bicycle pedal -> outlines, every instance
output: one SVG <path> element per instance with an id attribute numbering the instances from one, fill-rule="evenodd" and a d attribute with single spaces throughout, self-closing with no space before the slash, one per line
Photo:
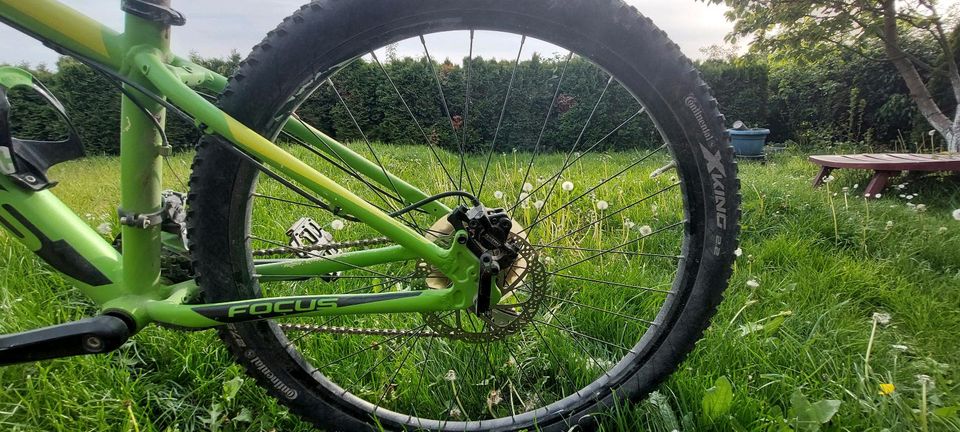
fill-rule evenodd
<path id="1" fill-rule="evenodd" d="M 0 366 L 49 359 L 90 354 L 103 354 L 119 348 L 130 336 L 130 330 L 126 322 L 115 316 L 104 315 L 77 321 L 12 334 L 0 335 Z"/>
<path id="2" fill-rule="evenodd" d="M 321 258 L 339 254 L 339 250 L 335 248 L 324 248 L 324 246 L 333 245 L 334 241 L 333 234 L 322 229 L 315 221 L 308 217 L 302 217 L 288 229 L 286 233 L 290 239 L 288 244 L 295 250 L 295 255 L 300 258 Z M 337 281 L 341 273 L 337 272 L 322 276 L 321 279 L 327 282 Z"/>

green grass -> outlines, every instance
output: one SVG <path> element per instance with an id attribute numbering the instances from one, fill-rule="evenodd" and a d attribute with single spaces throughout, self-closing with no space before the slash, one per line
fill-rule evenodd
<path id="1" fill-rule="evenodd" d="M 741 164 L 744 202 L 742 249 L 726 298 L 704 339 L 683 365 L 647 402 L 618 408 L 601 416 L 605 430 L 777 430 L 784 425 L 797 426 L 790 396 L 799 390 L 812 402 L 837 399 L 841 405 L 825 430 L 917 430 L 921 423 L 921 388 L 916 375 L 928 375 L 926 420 L 930 430 L 960 430 L 958 415 L 935 409 L 960 405 L 960 223 L 949 215 L 960 206 L 960 183 L 956 178 L 934 177 L 911 179 L 903 191 L 887 190 L 883 199 L 866 201 L 859 194 L 867 180 L 861 172 L 838 172 L 828 189 L 812 190 L 808 183 L 815 170 L 802 155 L 780 154 L 766 164 Z M 307 430 L 311 429 L 271 399 L 233 364 L 212 331 L 187 333 L 150 327 L 117 352 L 105 356 L 66 359 L 0 368 L 0 430 Z M 11 332 L 94 315 L 96 309 L 24 249 L 4 235 L 0 237 L 0 331 Z M 53 190 L 95 227 L 105 223 L 115 230 L 118 165 L 113 158 L 91 158 L 58 167 L 54 176 L 62 182 Z M 639 174 L 618 179 L 584 202 L 550 220 L 541 237 L 566 232 L 597 216 L 593 201 L 609 200 L 612 208 L 656 190 L 657 181 L 669 184 L 669 175 L 653 181 Z M 422 148 L 383 150 L 387 165 L 424 187 L 439 187 L 445 178 Z M 664 267 L 653 260 L 639 260 L 618 266 L 620 257 L 583 272 L 641 278 L 655 285 L 668 282 Z M 580 190 L 615 171 L 630 155 L 615 154 L 587 157 L 568 174 Z M 510 154 L 494 157 L 493 186 L 482 197 L 492 203 L 494 190 L 516 191 L 522 181 L 523 156 Z M 618 218 L 569 240 L 571 244 L 600 246 L 616 244 L 631 234 Z M 635 222 L 656 227 L 677 220 L 676 193 L 660 199 L 656 217 L 648 205 L 627 214 Z M 279 208 L 257 202 L 253 231 L 274 239 L 298 216 L 273 217 Z M 323 337 L 309 339 L 300 348 L 319 359 L 329 358 L 367 339 Z M 704 396 L 721 376 L 732 382 L 732 404 L 711 417 L 704 410 Z M 435 391 L 398 392 L 396 403 L 415 398 L 424 410 L 445 411 L 450 407 L 446 388 L 433 387 Z M 523 379 L 526 386 L 548 393 L 562 388 L 555 380 L 536 381 L 536 364 L 524 363 L 517 372 L 503 371 L 496 379 Z M 456 366 L 464 396 L 485 394 L 489 387 L 469 386 L 480 378 L 472 375 L 468 359 Z M 579 382 L 598 372 L 571 349 L 569 366 Z M 322 290 L 323 284 L 284 283 L 265 288 L 277 293 Z M 536 358 L 537 340 L 518 338 L 527 344 L 516 344 L 516 358 Z M 890 322 L 876 326 L 868 365 L 864 364 L 875 312 L 890 314 Z M 371 234 L 349 222 L 337 239 L 361 238 Z M 642 250 L 669 253 L 674 245 L 652 237 Z M 188 170 L 189 155 L 180 155 L 171 161 L 182 178 Z M 925 213 L 909 208 L 899 194 L 918 194 L 912 201 L 926 205 Z M 588 330 L 615 334 L 614 323 L 598 320 Z M 376 384 L 390 369 L 353 383 L 359 388 Z M 557 282 L 557 292 L 582 295 L 573 284 Z M 889 396 L 879 395 L 880 383 L 893 383 L 897 389 Z M 406 318 L 392 317 L 377 324 L 401 326 Z M 526 225 L 536 211 L 528 209 L 516 219 Z M 591 300 L 615 302 L 624 300 L 621 293 Z M 334 371 L 345 376 L 359 365 L 351 363 Z M 436 379 L 448 366 L 438 364 L 429 375 Z M 462 344 L 448 343 L 443 349 L 468 351 Z M 640 173 L 656 168 L 663 160 L 652 160 Z M 603 359 L 596 347 L 588 347 L 592 358 Z M 560 191 L 545 208 L 560 205 Z M 575 256 L 557 254 L 558 265 Z M 507 352 L 494 352 L 500 362 L 509 358 Z M 543 164 L 548 168 L 563 161 L 558 157 Z M 167 176 L 168 187 L 181 188 L 171 176 Z M 638 312 L 654 306 L 637 301 Z M 334 218 L 315 216 L 325 226 Z"/>

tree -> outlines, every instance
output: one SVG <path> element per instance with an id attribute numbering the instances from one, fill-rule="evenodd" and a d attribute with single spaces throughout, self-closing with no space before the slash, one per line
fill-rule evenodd
<path id="1" fill-rule="evenodd" d="M 946 141 L 949 151 L 957 153 L 960 140 L 960 110 L 954 107 L 960 100 L 960 76 L 951 38 L 945 29 L 950 21 L 938 13 L 938 0 L 812 0 L 806 1 L 784 0 L 701 0 L 709 3 L 724 4 L 730 7 L 727 17 L 736 24 L 728 39 L 753 38 L 751 49 L 758 51 L 776 51 L 815 58 L 824 49 L 840 49 L 870 58 L 863 48 L 873 42 L 882 43 L 885 60 L 891 62 L 909 89 L 911 99 L 926 120 Z M 906 35 L 931 41 L 941 65 L 933 65 L 904 42 Z M 952 114 L 945 109 L 948 105 L 935 100 L 929 84 L 935 77 L 950 84 Z"/>

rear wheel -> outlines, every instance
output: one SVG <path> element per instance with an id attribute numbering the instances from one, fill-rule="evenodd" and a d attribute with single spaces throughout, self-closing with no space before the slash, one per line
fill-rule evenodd
<path id="1" fill-rule="evenodd" d="M 539 0 L 535 1 L 461 0 L 401 2 L 326 0 L 306 5 L 269 34 L 244 62 L 219 101 L 225 111 L 336 178 L 372 203 L 388 211 L 402 207 L 394 184 L 373 184 L 344 165 L 342 157 L 281 134 L 282 120 L 295 113 L 343 141 L 354 139 L 353 149 L 427 193 L 463 190 L 476 194 L 487 207 L 503 207 L 514 223 L 520 258 L 498 276 L 504 297 L 489 317 L 481 317 L 469 311 L 252 322 L 228 325 L 220 336 L 254 378 L 293 411 L 324 428 L 341 431 L 365 428 L 451 430 L 565 430 L 599 408 L 644 397 L 674 370 L 702 334 L 721 299 L 730 271 L 738 228 L 739 200 L 736 170 L 715 103 L 689 61 L 651 22 L 618 0 Z M 190 240 L 204 300 L 214 302 L 283 295 L 432 289 L 445 284 L 442 276 L 417 261 L 365 268 L 298 282 L 259 282 L 252 266 L 257 259 L 334 257 L 347 249 L 387 243 L 370 228 L 324 211 L 212 139 L 200 143 L 191 180 Z M 329 247 L 289 246 L 288 227 L 306 215 L 333 235 Z M 444 243 L 450 231 L 436 215 L 414 212 L 400 217 L 403 222 Z M 463 65 L 436 62 L 437 53 L 453 39 L 462 43 Z M 419 60 L 402 60 L 393 54 L 414 45 L 423 48 Z M 478 60 L 482 46 L 491 47 L 500 61 Z M 531 50 L 559 49 L 554 58 L 531 56 Z M 377 139 L 418 142 L 410 145 L 381 145 Z M 536 111 L 537 123 L 516 120 Z"/>

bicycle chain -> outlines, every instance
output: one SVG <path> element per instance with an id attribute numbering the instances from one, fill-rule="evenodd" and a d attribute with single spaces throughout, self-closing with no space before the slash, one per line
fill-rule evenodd
<path id="1" fill-rule="evenodd" d="M 258 257 L 296 252 L 307 252 L 336 250 L 352 248 L 374 246 L 392 243 L 390 239 L 385 237 L 374 238 L 343 242 L 302 246 L 303 247 L 286 246 L 264 249 L 260 249 L 252 251 L 252 257 Z"/>
<path id="2" fill-rule="evenodd" d="M 341 334 L 400 337 L 401 336 L 426 337 L 439 337 L 438 333 L 431 331 L 421 331 L 391 328 L 363 328 L 336 326 L 325 326 L 309 324 L 299 324 L 277 323 L 279 327 L 286 331 L 302 331 L 310 333 Z M 320 245 L 311 245 L 300 247 L 287 246 L 255 250 L 251 252 L 253 257 L 259 257 L 292 253 L 351 249 L 383 245 L 393 243 L 388 237 L 373 238 Z"/>
<path id="3" fill-rule="evenodd" d="M 298 324 L 276 323 L 283 331 L 302 331 L 310 333 L 341 334 L 398 337 L 445 337 L 453 334 L 444 334 L 431 330 L 416 330 L 392 328 L 364 328 L 307 324 Z M 310 245 L 302 247 L 280 247 L 255 250 L 251 252 L 254 257 L 284 254 L 285 253 L 339 250 L 384 245 L 393 242 L 387 237 L 373 238 L 320 245 Z M 427 323 L 438 320 L 434 316 L 430 316 Z M 479 335 L 475 335 L 472 338 L 475 342 Z M 425 324 L 421 327 L 425 327 L 429 324 Z"/>

